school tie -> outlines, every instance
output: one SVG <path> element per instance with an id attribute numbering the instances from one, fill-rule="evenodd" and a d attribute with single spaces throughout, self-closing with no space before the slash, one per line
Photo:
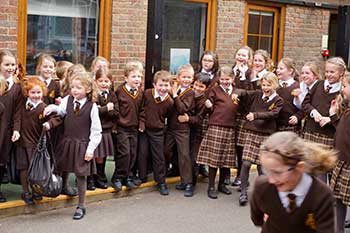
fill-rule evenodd
<path id="1" fill-rule="evenodd" d="M 76 101 L 75 100 L 75 105 L 74 112 L 77 116 L 78 115 L 80 111 L 80 102 Z"/>
<path id="2" fill-rule="evenodd" d="M 49 82 L 46 80 L 44 82 L 48 88 L 49 85 Z"/>
<path id="3" fill-rule="evenodd" d="M 130 91 L 129 91 L 131 95 L 135 96 L 133 95 L 135 95 L 137 90 L 135 89 L 130 89 Z"/>
<path id="4" fill-rule="evenodd" d="M 156 102 L 161 102 L 161 97 L 157 97 L 155 98 Z"/>
<path id="5" fill-rule="evenodd" d="M 289 202 L 288 207 L 288 211 L 291 212 L 292 212 L 297 208 L 296 199 L 296 195 L 292 193 L 290 193 L 287 195 Z"/>
<path id="6" fill-rule="evenodd" d="M 228 95 L 230 90 L 229 88 L 225 88 L 225 91 Z"/>
<path id="7" fill-rule="evenodd" d="M 107 102 L 107 95 L 108 95 L 107 91 L 103 91 L 101 94 L 101 100 L 103 104 L 106 104 Z"/>
<path id="8" fill-rule="evenodd" d="M 181 93 L 181 89 L 180 88 L 177 92 L 178 97 Z"/>
<path id="9" fill-rule="evenodd" d="M 266 103 L 268 102 L 269 98 L 270 97 L 266 96 L 263 98 L 263 102 Z"/>
<path id="10" fill-rule="evenodd" d="M 285 88 L 287 87 L 287 82 L 282 82 L 282 87 Z"/>
<path id="11" fill-rule="evenodd" d="M 332 88 L 332 86 L 331 85 L 327 85 L 326 89 L 325 90 L 326 93 L 329 93 Z"/>
<path id="12" fill-rule="evenodd" d="M 6 81 L 7 87 L 6 85 L 5 92 L 7 92 L 10 88 L 10 82 L 8 81 Z"/>
<path id="13" fill-rule="evenodd" d="M 240 70 L 237 69 L 235 74 L 235 78 L 239 78 L 241 74 Z"/>
<path id="14" fill-rule="evenodd" d="M 26 110 L 30 111 L 31 110 L 33 109 L 34 105 L 32 103 L 28 102 L 26 105 Z"/>

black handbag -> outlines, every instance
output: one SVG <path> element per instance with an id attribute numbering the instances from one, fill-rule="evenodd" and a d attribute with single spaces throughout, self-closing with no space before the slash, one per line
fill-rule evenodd
<path id="1" fill-rule="evenodd" d="M 32 160 L 28 170 L 28 179 L 33 192 L 35 192 L 43 196 L 52 197 L 57 197 L 61 193 L 62 187 L 62 177 L 56 174 L 54 174 L 54 170 L 56 165 L 56 161 L 53 152 L 49 153 L 47 145 L 47 131 L 43 130 L 36 149 Z"/>

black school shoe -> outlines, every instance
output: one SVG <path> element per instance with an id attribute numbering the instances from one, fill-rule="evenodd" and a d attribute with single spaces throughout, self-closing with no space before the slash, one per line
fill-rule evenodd
<path id="1" fill-rule="evenodd" d="M 7 200 L 3 194 L 4 193 L 0 192 L 0 203 L 3 203 L 7 201 Z"/>
<path id="2" fill-rule="evenodd" d="M 207 194 L 209 198 L 213 199 L 217 199 L 218 198 L 217 194 L 217 190 L 216 192 L 215 187 L 211 187 L 209 188 L 208 189 Z"/>
<path id="3" fill-rule="evenodd" d="M 193 185 L 191 184 L 187 184 L 185 187 L 185 189 L 184 196 L 187 197 L 192 197 L 193 195 Z"/>
<path id="4" fill-rule="evenodd" d="M 75 220 L 79 220 L 83 218 L 85 216 L 86 212 L 86 208 L 80 207 L 78 206 L 76 209 L 75 214 L 74 212 L 73 219 Z"/>
<path id="5" fill-rule="evenodd" d="M 87 190 L 89 190 L 94 191 L 96 188 L 94 183 L 94 179 L 90 176 L 88 176 L 87 179 Z"/>
<path id="6" fill-rule="evenodd" d="M 94 180 L 95 187 L 98 188 L 103 189 L 107 189 L 108 187 L 107 183 L 106 183 L 101 180 L 97 178 L 97 179 Z"/>
<path id="7" fill-rule="evenodd" d="M 117 180 L 112 180 L 112 184 L 111 186 L 118 192 L 122 190 L 122 183 L 120 179 L 115 179 Z"/>
<path id="8" fill-rule="evenodd" d="M 28 192 L 23 193 L 21 195 L 21 199 L 28 205 L 33 205 L 34 203 L 34 202 L 30 193 Z"/>
<path id="9" fill-rule="evenodd" d="M 161 184 L 158 184 L 158 189 L 160 193 L 160 194 L 164 196 L 165 195 L 169 195 L 169 193 L 167 185 L 163 183 L 159 183 Z"/>
<path id="10" fill-rule="evenodd" d="M 64 187 L 61 192 L 61 194 L 69 196 L 73 197 L 71 196 L 77 196 L 78 194 L 77 189 L 76 189 L 72 187 L 68 186 L 69 187 Z"/>
<path id="11" fill-rule="evenodd" d="M 142 180 L 137 176 L 133 176 L 132 179 L 133 183 L 137 186 L 140 186 L 142 184 Z"/>
<path id="12" fill-rule="evenodd" d="M 248 202 L 248 197 L 247 193 L 241 193 L 239 197 L 239 205 L 241 206 L 245 206 Z"/>
<path id="13" fill-rule="evenodd" d="M 225 184 L 220 184 L 218 187 L 218 191 L 227 195 L 231 195 L 232 193 L 226 186 Z"/>
<path id="14" fill-rule="evenodd" d="M 186 188 L 186 184 L 182 183 L 178 184 L 174 187 L 178 190 L 185 190 Z"/>
<path id="15" fill-rule="evenodd" d="M 237 187 L 241 185 L 241 181 L 239 177 L 236 177 L 232 183 L 231 185 L 235 187 Z"/>
<path id="16" fill-rule="evenodd" d="M 125 185 L 126 185 L 128 189 L 135 189 L 137 187 L 134 183 L 132 178 L 127 178 L 126 183 L 125 181 Z"/>

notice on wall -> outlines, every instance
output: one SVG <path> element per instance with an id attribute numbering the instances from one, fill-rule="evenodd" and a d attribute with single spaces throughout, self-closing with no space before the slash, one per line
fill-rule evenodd
<path id="1" fill-rule="evenodd" d="M 188 48 L 171 48 L 170 51 L 170 73 L 173 74 L 173 75 L 178 73 L 178 69 L 183 65 L 191 63 L 190 62 L 190 49 Z"/>
<path id="2" fill-rule="evenodd" d="M 322 45 L 322 50 L 324 50 L 328 49 L 328 35 L 322 35 L 322 43 L 321 47 Z"/>

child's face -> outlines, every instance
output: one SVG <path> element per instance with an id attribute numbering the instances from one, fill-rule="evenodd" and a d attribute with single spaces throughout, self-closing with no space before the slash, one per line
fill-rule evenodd
<path id="1" fill-rule="evenodd" d="M 6 79 L 14 75 L 16 68 L 16 61 L 14 57 L 5 55 L 2 60 L 1 64 L 0 65 L 0 71 L 1 73 L 4 77 Z"/>
<path id="2" fill-rule="evenodd" d="M 206 85 L 199 81 L 195 81 L 193 85 L 193 89 L 195 94 L 195 96 L 200 96 L 204 94 L 206 90 L 207 86 L 206 88 Z"/>
<path id="3" fill-rule="evenodd" d="M 35 85 L 35 86 L 31 88 L 28 92 L 28 97 L 31 101 L 35 103 L 39 103 L 42 100 L 43 94 L 42 88 L 38 85 Z"/>
<path id="4" fill-rule="evenodd" d="M 106 61 L 98 60 L 95 64 L 93 72 L 95 72 L 96 74 L 97 70 L 102 69 L 108 69 L 108 65 Z"/>
<path id="5" fill-rule="evenodd" d="M 205 71 L 210 72 L 212 69 L 214 65 L 214 60 L 212 56 L 213 55 L 206 54 L 208 55 L 204 55 L 202 60 L 201 63 L 202 67 Z"/>
<path id="6" fill-rule="evenodd" d="M 287 192 L 291 191 L 296 187 L 300 180 L 301 179 L 302 171 L 298 166 L 290 166 L 282 163 L 278 160 L 275 158 L 268 155 L 266 155 L 262 154 L 261 158 L 261 162 L 263 169 L 264 173 L 268 178 L 268 182 L 276 187 L 278 191 L 283 192 Z"/>
<path id="7" fill-rule="evenodd" d="M 306 66 L 303 66 L 301 72 L 301 78 L 307 86 L 310 86 L 317 78 L 311 70 L 310 67 Z"/>
<path id="8" fill-rule="evenodd" d="M 341 75 L 341 71 L 340 71 L 338 66 L 334 64 L 328 63 L 327 61 L 325 68 L 325 77 L 331 85 L 332 84 L 338 82 L 339 82 Z"/>
<path id="9" fill-rule="evenodd" d="M 220 85 L 224 88 L 229 88 L 233 83 L 233 77 L 226 75 L 222 74 L 224 75 L 222 75 L 219 77 L 219 81 Z"/>
<path id="10" fill-rule="evenodd" d="M 290 79 L 291 75 L 292 75 L 293 71 L 292 69 L 288 69 L 288 68 L 283 62 L 279 62 L 278 65 L 276 72 L 278 77 L 278 79 L 285 81 L 289 79 Z"/>
<path id="11" fill-rule="evenodd" d="M 53 75 L 55 71 L 55 66 L 53 62 L 49 60 L 45 59 L 44 59 L 39 69 L 40 74 L 42 78 L 47 79 L 52 78 Z"/>
<path id="12" fill-rule="evenodd" d="M 153 85 L 155 89 L 158 93 L 159 95 L 163 97 L 167 94 L 170 89 L 170 82 L 161 80 L 162 79 L 157 79 L 159 80 L 155 83 L 153 83 Z"/>
<path id="13" fill-rule="evenodd" d="M 273 85 L 269 82 L 265 80 L 262 80 L 261 87 L 262 91 L 265 96 L 269 96 L 273 94 L 275 90 L 274 89 Z"/>
<path id="14" fill-rule="evenodd" d="M 259 54 L 255 54 L 257 55 L 254 55 L 253 64 L 254 69 L 258 72 L 259 72 L 265 69 L 266 67 L 266 62 L 263 56 Z"/>
<path id="15" fill-rule="evenodd" d="M 137 89 L 141 86 L 142 78 L 143 76 L 141 72 L 137 70 L 133 71 L 132 70 L 126 78 L 125 76 L 125 81 L 131 88 L 135 88 Z"/>
<path id="16" fill-rule="evenodd" d="M 75 99 L 79 100 L 85 98 L 87 95 L 91 90 L 89 90 L 84 86 L 80 80 L 74 79 L 71 83 L 70 87 L 71 89 L 71 94 Z"/>
<path id="17" fill-rule="evenodd" d="M 345 99 L 348 99 L 346 100 L 350 101 L 350 84 L 348 80 L 350 80 L 345 78 L 344 78 L 342 82 L 342 93 Z"/>
<path id="18" fill-rule="evenodd" d="M 105 91 L 109 90 L 112 83 L 110 79 L 106 76 L 102 76 L 95 81 L 97 86 L 100 91 Z"/>
<path id="19" fill-rule="evenodd" d="M 181 88 L 186 88 L 190 87 L 193 81 L 193 74 L 187 71 L 182 71 L 178 76 L 178 78 L 177 79 L 179 84 Z"/>
<path id="20" fill-rule="evenodd" d="M 239 49 L 236 54 L 235 57 L 236 63 L 239 64 L 247 64 L 249 59 L 249 51 L 245 49 Z"/>

